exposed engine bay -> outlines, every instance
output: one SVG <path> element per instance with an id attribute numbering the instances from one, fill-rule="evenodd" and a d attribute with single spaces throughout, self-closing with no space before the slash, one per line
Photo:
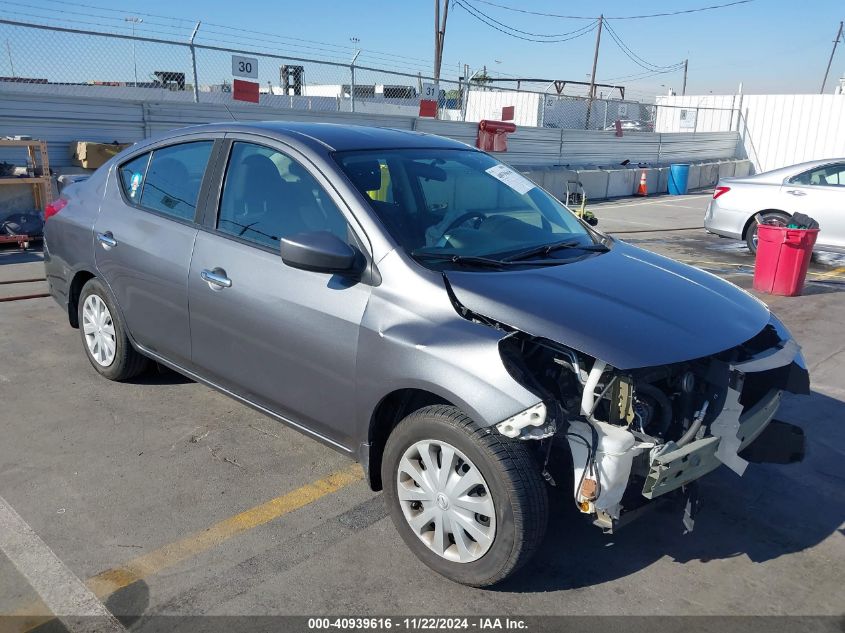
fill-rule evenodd
<path id="1" fill-rule="evenodd" d="M 668 493 L 682 493 L 687 499 L 684 524 L 691 531 L 696 503 L 695 481 L 723 463 L 741 476 L 749 462 L 740 455 L 772 422 L 784 391 L 809 394 L 809 378 L 798 346 L 787 334 L 782 338 L 779 323 L 775 320 L 744 344 L 707 357 L 663 366 L 623 370 L 555 342 L 510 330 L 499 343 L 500 354 L 510 375 L 542 399 L 541 403 L 496 425 L 499 432 L 509 437 L 539 441 L 539 452 L 546 465 L 552 452 L 569 447 L 574 482 L 573 497 L 580 512 L 592 515 L 595 523 L 609 532 L 625 521 L 625 515 Z M 793 462 L 795 454 L 803 455 L 803 436 L 798 429 L 781 448 Z M 544 475 L 551 484 L 558 485 L 544 467 Z"/>

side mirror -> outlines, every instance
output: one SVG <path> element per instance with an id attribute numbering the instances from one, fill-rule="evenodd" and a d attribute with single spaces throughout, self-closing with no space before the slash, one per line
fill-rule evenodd
<path id="1" fill-rule="evenodd" d="M 356 258 L 356 253 L 355 249 L 332 233 L 325 231 L 301 232 L 300 233 L 281 239 L 280 251 L 283 262 L 292 267 L 309 271 L 330 273 L 351 272 L 355 264 Z"/>

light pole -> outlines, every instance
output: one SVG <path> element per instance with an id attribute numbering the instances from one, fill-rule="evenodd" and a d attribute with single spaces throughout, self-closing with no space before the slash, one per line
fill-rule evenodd
<path id="1" fill-rule="evenodd" d="M 142 18 L 135 16 L 129 16 L 124 18 L 126 22 L 130 22 L 132 26 L 132 52 L 133 60 L 134 82 L 134 87 L 137 87 L 138 79 L 137 72 L 136 51 L 135 38 L 135 26 L 143 22 Z"/>

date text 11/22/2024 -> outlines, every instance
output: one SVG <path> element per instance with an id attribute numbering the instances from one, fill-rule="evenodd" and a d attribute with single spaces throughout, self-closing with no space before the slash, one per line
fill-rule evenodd
<path id="1" fill-rule="evenodd" d="M 308 623 L 308 630 L 319 630 L 344 629 L 359 630 L 363 629 L 378 630 L 472 630 L 483 631 L 506 630 L 527 630 L 528 626 L 525 620 L 519 618 L 481 617 L 472 618 L 458 617 L 432 617 L 419 616 L 398 618 L 384 617 L 369 617 L 309 618 Z"/>

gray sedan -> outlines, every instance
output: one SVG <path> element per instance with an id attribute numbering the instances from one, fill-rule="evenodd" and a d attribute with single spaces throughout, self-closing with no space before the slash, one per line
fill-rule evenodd
<path id="1" fill-rule="evenodd" d="M 808 215 L 817 220 L 821 228 L 814 250 L 845 253 L 845 158 L 812 161 L 742 178 L 723 178 L 719 180 L 705 215 L 704 225 L 709 232 L 735 239 L 745 240 L 752 253 L 757 251 L 757 225 L 764 220 L 786 221 L 791 214 L 798 212 Z"/>
<path id="2" fill-rule="evenodd" d="M 613 531 L 658 499 L 678 499 L 678 517 L 691 530 L 697 503 L 695 480 L 724 464 L 741 476 L 757 447 L 784 460 L 801 454 L 802 435 L 773 420 L 784 390 L 807 394 L 810 381 L 797 343 L 767 307 L 741 289 L 706 273 L 613 239 L 586 225 L 551 195 L 491 156 L 453 140 L 403 131 L 320 124 L 227 124 L 192 127 L 128 148 L 84 182 L 71 185 L 46 209 L 45 259 L 50 291 L 65 312 L 94 370 L 109 380 L 131 380 L 152 361 L 181 372 L 360 461 L 374 490 L 382 489 L 393 520 L 404 541 L 425 564 L 455 581 L 482 587 L 501 581 L 530 559 L 543 539 L 551 500 L 571 504 L 603 530 Z"/>

